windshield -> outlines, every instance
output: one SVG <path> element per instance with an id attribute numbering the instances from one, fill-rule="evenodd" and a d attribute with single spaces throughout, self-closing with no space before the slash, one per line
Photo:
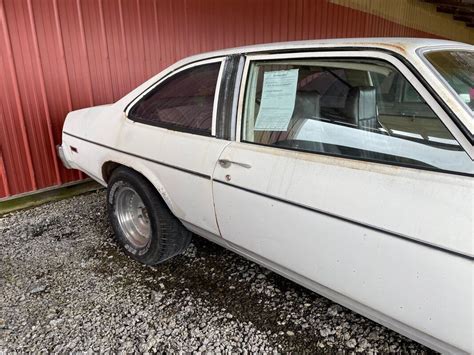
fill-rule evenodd
<path id="1" fill-rule="evenodd" d="M 434 51 L 426 53 L 425 56 L 427 59 L 458 95 L 461 101 L 465 103 L 469 107 L 471 111 L 474 111 L 474 51 L 464 50 L 443 50 L 441 51 Z"/>

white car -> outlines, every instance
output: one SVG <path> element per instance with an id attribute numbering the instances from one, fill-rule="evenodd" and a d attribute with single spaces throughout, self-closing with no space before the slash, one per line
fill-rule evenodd
<path id="1" fill-rule="evenodd" d="M 354 39 L 294 42 L 245 47 L 197 55 L 174 64 L 115 103 L 71 112 L 65 121 L 59 154 L 66 166 L 79 169 L 108 188 L 107 201 L 111 222 L 118 241 L 132 258 L 146 264 L 157 264 L 185 250 L 192 232 L 236 252 L 320 294 L 432 348 L 447 353 L 474 353 L 474 148 L 474 46 L 450 41 L 400 38 L 396 39 Z"/>

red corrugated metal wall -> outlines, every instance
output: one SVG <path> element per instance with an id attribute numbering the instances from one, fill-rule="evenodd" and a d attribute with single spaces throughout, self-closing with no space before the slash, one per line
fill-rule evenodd
<path id="1" fill-rule="evenodd" d="M 90 106 L 113 102 L 157 72 L 181 58 L 195 53 L 228 47 L 265 42 L 323 38 L 381 36 L 410 36 L 425 37 L 431 35 L 390 22 L 376 16 L 334 4 L 327 0 L 0 0 L 0 80 L 0 197 L 31 191 L 83 178 L 78 172 L 63 169 L 55 154 L 55 145 L 60 143 L 63 120 L 68 111 Z"/>

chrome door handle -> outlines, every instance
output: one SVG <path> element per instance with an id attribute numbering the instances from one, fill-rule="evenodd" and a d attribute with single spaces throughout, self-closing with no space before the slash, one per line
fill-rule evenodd
<path id="1" fill-rule="evenodd" d="M 251 165 L 234 161 L 233 161 L 226 159 L 219 159 L 218 162 L 221 167 L 226 168 L 230 167 L 232 164 L 236 165 L 249 169 L 251 168 Z"/>

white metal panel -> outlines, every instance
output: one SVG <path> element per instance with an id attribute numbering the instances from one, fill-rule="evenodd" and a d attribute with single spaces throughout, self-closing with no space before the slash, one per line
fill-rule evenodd
<path id="1" fill-rule="evenodd" d="M 474 271 L 473 220 L 474 183 L 471 177 L 415 169 L 268 147 L 248 143 L 234 142 L 226 148 L 220 158 L 238 163 L 227 167 L 217 166 L 215 173 L 214 194 L 217 217 L 222 235 L 228 242 L 251 252 L 302 277 L 329 288 L 395 320 L 466 352 L 473 352 L 473 293 L 471 285 Z M 284 58 L 331 57 L 370 57 L 390 61 L 409 80 L 466 150 L 470 148 L 470 144 L 440 106 L 413 74 L 398 60 L 388 54 L 372 51 L 362 52 L 337 52 L 268 54 L 247 56 L 246 73 L 252 60 Z M 241 117 L 246 83 L 241 84 L 237 133 L 242 129 Z"/>
<path id="2" fill-rule="evenodd" d="M 214 189 L 219 225 L 224 237 L 231 242 L 277 264 L 383 314 L 400 322 L 467 352 L 473 352 L 472 336 L 473 332 L 473 305 L 474 295 L 471 287 L 473 271 L 472 261 L 437 250 L 332 218 L 221 184 L 216 183 Z M 361 205 L 354 203 L 354 209 Z"/>

